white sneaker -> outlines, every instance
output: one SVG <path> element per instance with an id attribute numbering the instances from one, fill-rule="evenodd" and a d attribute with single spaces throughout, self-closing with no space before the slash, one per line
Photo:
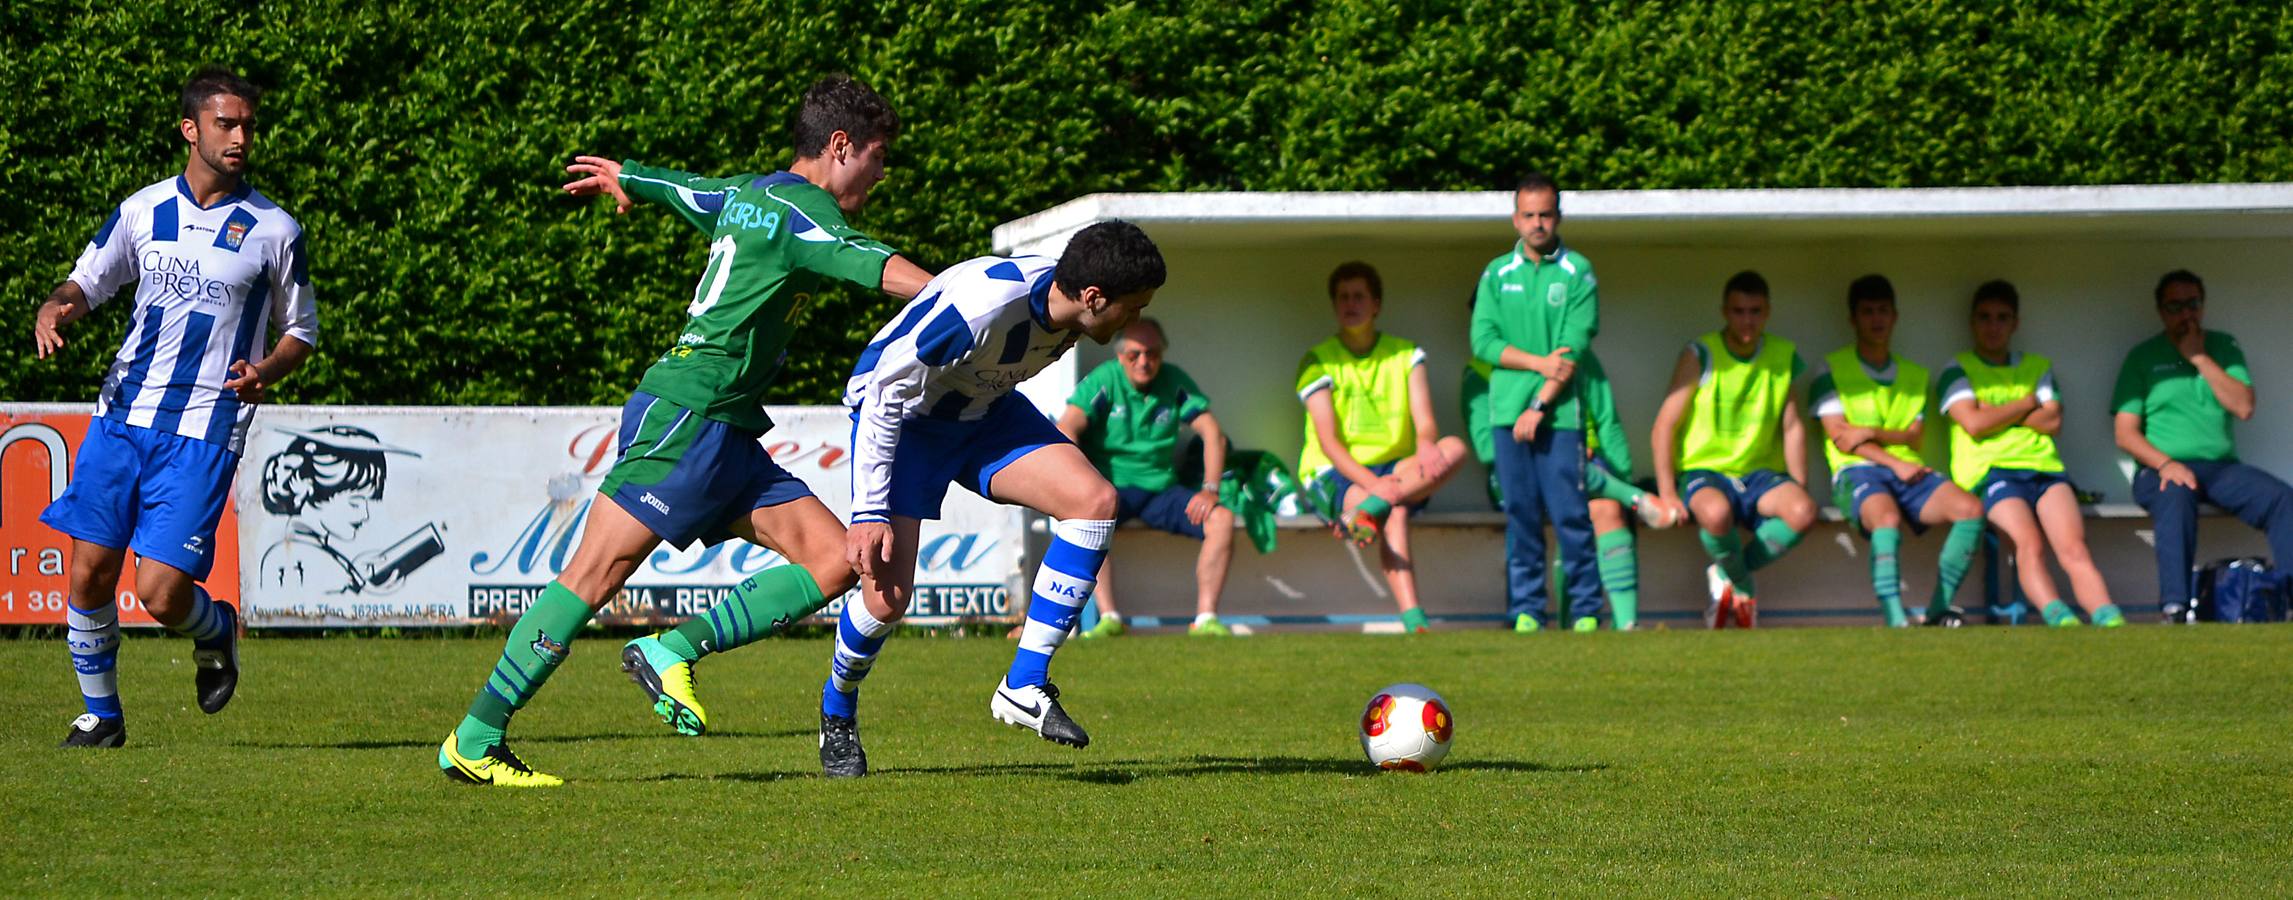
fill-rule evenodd
<path id="1" fill-rule="evenodd" d="M 1732 584 L 1718 564 L 1711 564 L 1706 569 L 1708 593 L 1710 597 L 1704 616 L 1704 622 L 1708 629 L 1725 628 L 1734 616 L 1734 594 Z"/>
<path id="2" fill-rule="evenodd" d="M 1090 737 L 1064 711 L 1058 702 L 1059 693 L 1056 687 L 1047 682 L 1041 686 L 1012 687 L 1000 680 L 991 700 L 991 715 L 1000 722 L 1034 731 L 1045 740 L 1078 748 L 1087 746 Z"/>
<path id="3" fill-rule="evenodd" d="M 1655 529 L 1667 529 L 1679 523 L 1674 517 L 1672 508 L 1662 502 L 1658 496 L 1653 494 L 1642 494 L 1634 504 L 1634 511 L 1645 526 Z"/>

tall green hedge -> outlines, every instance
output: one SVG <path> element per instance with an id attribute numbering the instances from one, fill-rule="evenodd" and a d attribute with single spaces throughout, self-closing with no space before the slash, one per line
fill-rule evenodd
<path id="1" fill-rule="evenodd" d="M 1995 13 L 1939 2 L 1416 2 L 1264 0 L 1029 5 L 1002 0 L 785 1 L 743 5 L 660 0 L 588 7 L 525 1 L 244 4 L 9 0 L 0 39 L 0 249 L 20 352 L 0 358 L 0 398 L 86 400 L 127 319 L 102 309 L 58 360 L 34 361 L 26 337 L 34 308 L 120 197 L 182 168 L 171 91 L 200 62 L 230 63 L 266 86 L 257 183 L 305 223 L 324 311 L 323 350 L 284 399 L 336 403 L 581 404 L 617 402 L 677 328 L 704 244 L 658 209 L 623 218 L 558 193 L 563 162 L 583 151 L 718 173 L 785 166 L 786 123 L 797 95 L 819 72 L 850 70 L 890 97 L 908 124 L 887 180 L 857 223 L 932 267 L 988 251 L 992 225 L 1086 193 L 1102 191 L 1488 189 L 1537 166 L 1580 188 L 1884 186 L 2287 180 L 2293 170 L 2293 15 L 2285 6 L 2012 0 Z M 818 304 L 782 382 L 787 402 L 826 402 L 890 301 L 853 292 Z"/>

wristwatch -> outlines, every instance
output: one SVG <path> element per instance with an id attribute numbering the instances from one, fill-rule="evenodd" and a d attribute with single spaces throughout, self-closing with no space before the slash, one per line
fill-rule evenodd
<path id="1" fill-rule="evenodd" d="M 1536 397 L 1531 399 L 1527 406 L 1527 411 L 1540 413 L 1547 412 L 1548 406 L 1544 398 Z"/>

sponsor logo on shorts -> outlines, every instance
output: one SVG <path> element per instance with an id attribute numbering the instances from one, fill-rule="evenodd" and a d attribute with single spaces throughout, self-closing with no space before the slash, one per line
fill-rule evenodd
<path id="1" fill-rule="evenodd" d="M 204 556 L 207 552 L 204 546 L 204 536 L 193 536 L 183 544 L 183 549 L 197 555 Z"/>
<path id="2" fill-rule="evenodd" d="M 670 514 L 671 506 L 649 491 L 640 496 L 639 501 L 655 509 L 662 514 Z"/>

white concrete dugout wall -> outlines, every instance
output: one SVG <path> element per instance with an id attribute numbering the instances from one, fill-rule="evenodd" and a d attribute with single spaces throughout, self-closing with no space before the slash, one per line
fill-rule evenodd
<path id="1" fill-rule="evenodd" d="M 1774 292 L 1770 332 L 1795 340 L 1810 365 L 1852 339 L 1843 304 L 1849 281 L 1870 272 L 1888 275 L 1900 295 L 1896 350 L 1936 371 L 1967 345 L 1968 306 L 1974 286 L 1993 277 L 2014 281 L 2024 299 L 2017 347 L 2053 357 L 2067 405 L 2061 452 L 2079 486 L 2104 494 L 2088 534 L 2118 602 L 2132 610 L 2156 604 L 2147 522 L 2131 504 L 2127 465 L 2112 444 L 2108 400 L 2119 363 L 2130 346 L 2158 331 L 2150 291 L 2163 272 L 2187 267 L 2207 280 L 2207 326 L 2235 334 L 2246 347 L 2261 400 L 2255 419 L 2237 427 L 2242 457 L 2284 477 L 2293 474 L 2293 368 L 2275 357 L 2293 335 L 2293 307 L 2281 294 L 2293 280 L 2293 184 L 2061 188 L 1565 191 L 1563 241 L 1591 259 L 1600 279 L 1602 327 L 1595 344 L 1612 377 L 1640 476 L 1651 475 L 1647 435 L 1674 359 L 1687 340 L 1717 327 L 1721 283 L 1742 268 L 1762 272 Z M 1467 193 L 1165 194 L 1088 196 L 998 227 L 996 252 L 1055 254 L 1076 229 L 1115 218 L 1140 224 L 1163 248 L 1171 278 L 1150 309 L 1172 338 L 1169 360 L 1194 375 L 1237 445 L 1274 451 L 1295 465 L 1303 411 L 1290 390 L 1299 356 L 1334 330 L 1324 285 L 1332 267 L 1355 258 L 1378 267 L 1386 287 L 1381 327 L 1425 346 L 1441 430 L 1459 433 L 1458 378 L 1467 361 L 1468 298 L 1483 264 L 1512 245 L 1510 192 Z M 1355 563 L 1329 538 L 1292 529 L 1271 557 L 1238 550 L 1223 609 L 1238 620 L 1373 622 L 1392 613 L 1372 553 Z M 1435 618 L 1494 620 L 1503 607 L 1502 542 L 1481 491 L 1481 467 L 1470 463 L 1434 499 L 1417 548 L 1420 591 Z M 1761 574 L 1763 612 L 1769 621 L 1876 622 L 1860 544 L 1829 523 L 1783 563 Z M 1154 621 L 1191 614 L 1193 542 L 1129 528 L 1117 536 L 1118 598 L 1127 613 Z M 1682 625 L 1702 608 L 1701 555 L 1686 532 L 1641 533 L 1642 618 Z M 1108 348 L 1087 344 L 1026 388 L 1032 399 L 1055 412 L 1078 375 L 1108 358 Z M 2257 534 L 2217 516 L 2202 524 L 2200 557 L 2266 553 Z M 1905 547 L 1906 604 L 1919 606 L 1932 582 L 1934 534 Z M 1818 500 L 1829 498 L 1820 451 L 1809 449 Z M 1958 596 L 1970 609 L 1981 604 L 1979 571 Z"/>

